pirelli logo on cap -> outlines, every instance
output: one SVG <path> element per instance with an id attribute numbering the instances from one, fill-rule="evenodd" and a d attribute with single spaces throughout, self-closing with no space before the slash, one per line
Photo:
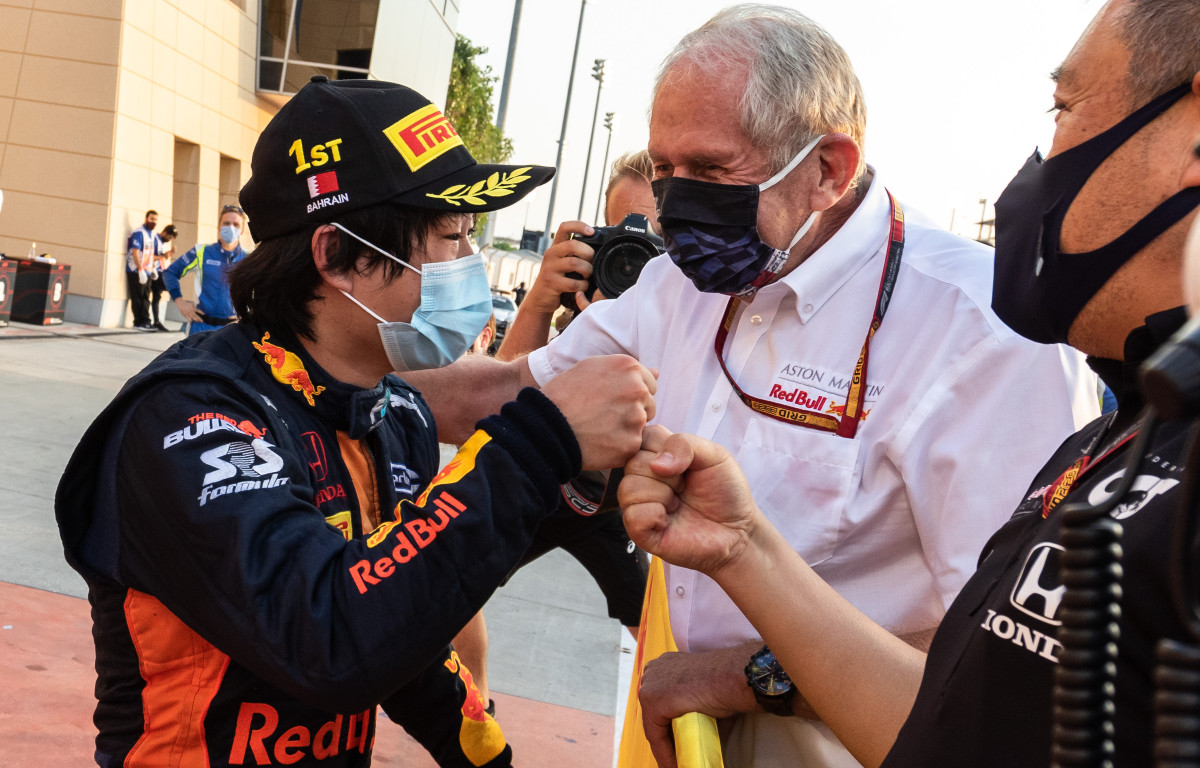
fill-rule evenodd
<path id="1" fill-rule="evenodd" d="M 449 120 L 435 106 L 431 104 L 403 118 L 383 131 L 414 172 L 451 149 L 455 147 L 463 146 L 463 142 Z"/>

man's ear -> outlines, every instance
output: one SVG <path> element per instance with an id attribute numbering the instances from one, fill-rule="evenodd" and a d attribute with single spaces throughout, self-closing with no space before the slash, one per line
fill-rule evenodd
<path id="1" fill-rule="evenodd" d="M 856 177 L 863 151 L 850 136 L 840 133 L 831 133 L 822 138 L 815 151 L 819 161 L 821 176 L 820 181 L 810 200 L 810 210 L 825 211 L 834 206 L 847 193 Z"/>
<path id="2" fill-rule="evenodd" d="M 336 270 L 331 265 L 332 260 L 336 255 L 341 243 L 340 233 L 338 229 L 329 225 L 323 225 L 315 230 L 312 236 L 311 247 L 312 257 L 316 268 L 323 280 L 333 288 L 352 293 L 354 270 Z"/>
<path id="3" fill-rule="evenodd" d="M 1191 154 L 1184 168 L 1180 186 L 1184 188 L 1190 188 L 1200 186 L 1200 132 L 1196 136 L 1196 142 L 1193 146 Z M 1200 97 L 1200 71 L 1194 77 L 1192 83 L 1192 92 L 1194 97 Z M 1192 107 L 1193 115 L 1200 111 L 1200 105 Z"/>

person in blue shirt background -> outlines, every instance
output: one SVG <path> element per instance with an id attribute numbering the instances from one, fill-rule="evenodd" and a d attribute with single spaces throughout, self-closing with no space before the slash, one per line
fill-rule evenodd
<path id="1" fill-rule="evenodd" d="M 238 319 L 230 297 L 227 272 L 246 255 L 239 242 L 245 222 L 244 210 L 235 205 L 225 205 L 219 217 L 219 241 L 208 245 L 200 244 L 172 263 L 163 273 L 165 285 L 178 310 L 188 323 L 187 330 L 188 335 L 214 329 L 234 322 Z M 195 303 L 183 298 L 180 283 L 182 277 L 191 272 L 195 277 L 197 298 Z"/>
<path id="2" fill-rule="evenodd" d="M 152 331 L 156 330 L 151 321 L 149 312 L 150 272 L 152 268 L 152 259 L 157 252 L 161 241 L 154 231 L 157 225 L 157 213 L 154 209 L 146 212 L 143 225 L 131 233 L 127 240 L 126 282 L 134 328 L 143 331 Z"/>

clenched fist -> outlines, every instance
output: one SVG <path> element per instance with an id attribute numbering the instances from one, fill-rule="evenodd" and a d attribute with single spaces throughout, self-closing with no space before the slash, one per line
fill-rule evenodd
<path id="1" fill-rule="evenodd" d="M 656 390 L 656 376 L 630 356 L 612 355 L 585 359 L 542 386 L 543 393 L 552 400 L 567 419 L 581 448 L 584 469 L 606 469 L 620 466 L 638 451 L 642 442 L 642 431 L 655 412 L 654 394 Z"/>
<path id="2" fill-rule="evenodd" d="M 745 549 L 755 531 L 765 520 L 753 501 L 746 479 L 730 454 L 719 445 L 692 435 L 674 434 L 660 425 L 646 428 L 641 450 L 627 463 L 618 496 L 628 534 L 639 546 L 673 564 L 712 574 L 738 557 Z"/>

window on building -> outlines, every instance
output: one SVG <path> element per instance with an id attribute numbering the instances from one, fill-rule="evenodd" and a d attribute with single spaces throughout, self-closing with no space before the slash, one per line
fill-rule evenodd
<path id="1" fill-rule="evenodd" d="M 334 79 L 366 78 L 369 72 L 379 0 L 260 0 L 260 28 L 258 90 L 267 92 L 294 93 L 318 73 Z"/>
<path id="2" fill-rule="evenodd" d="M 221 154 L 219 165 L 219 202 L 222 207 L 229 205 L 238 205 L 238 195 L 242 186 L 241 171 L 241 160 Z"/>
<path id="3" fill-rule="evenodd" d="M 173 196 L 170 220 L 177 230 L 175 256 L 181 256 L 198 241 L 200 186 L 200 149 L 198 145 L 175 137 L 174 144 L 173 185 Z M 193 299 L 193 288 L 189 279 L 184 285 L 185 294 L 189 299 Z"/>

